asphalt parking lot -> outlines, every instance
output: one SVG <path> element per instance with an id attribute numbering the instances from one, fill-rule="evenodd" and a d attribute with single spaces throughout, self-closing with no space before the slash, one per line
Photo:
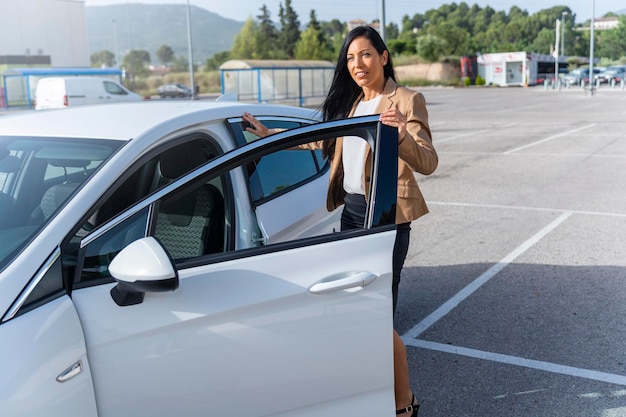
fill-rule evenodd
<path id="1" fill-rule="evenodd" d="M 421 403 L 420 417 L 626 417 L 626 192 L 626 90 L 601 88 L 593 97 L 578 89 L 556 91 L 534 88 L 424 88 L 435 142 L 441 165 L 432 176 L 418 178 L 432 213 L 414 222 L 410 249 L 403 273 L 395 324 L 408 348 L 412 385 Z"/>
<path id="2" fill-rule="evenodd" d="M 626 91 L 602 89 L 590 96 L 577 89 L 557 91 L 534 88 L 424 89 L 440 164 L 434 175 L 418 178 L 432 213 L 414 222 L 409 253 L 404 270 L 395 325 L 407 345 L 413 387 L 421 402 L 420 417 L 526 417 L 551 416 L 611 417 L 626 416 L 626 177 Z"/>

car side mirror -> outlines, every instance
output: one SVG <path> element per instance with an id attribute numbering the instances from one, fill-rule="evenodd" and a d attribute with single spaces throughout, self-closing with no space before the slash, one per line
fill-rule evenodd
<path id="1" fill-rule="evenodd" d="M 161 244 L 153 237 L 144 237 L 133 242 L 127 246 L 114 257 L 109 266 L 109 271 L 118 284 L 111 291 L 111 295 L 114 301 L 120 306 L 136 305 L 143 302 L 145 292 L 164 292 L 177 290 L 179 283 L 179 278 L 171 258 Z"/>

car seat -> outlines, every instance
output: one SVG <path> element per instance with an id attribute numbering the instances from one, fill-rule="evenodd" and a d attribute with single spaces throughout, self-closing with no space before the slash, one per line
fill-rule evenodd
<path id="1" fill-rule="evenodd" d="M 30 224 L 36 224 L 50 217 L 62 205 L 82 182 L 70 180 L 67 174 L 67 168 L 69 167 L 86 169 L 91 161 L 87 160 L 53 159 L 49 159 L 47 164 L 57 167 L 62 167 L 64 170 L 64 178 L 63 182 L 53 185 L 45 191 L 38 206 L 33 212 L 30 217 L 31 219 Z"/>
<path id="2" fill-rule="evenodd" d="M 174 197 L 165 198 L 160 202 L 155 231 L 155 235 L 164 245 L 174 259 L 182 259 L 196 257 L 211 253 L 222 252 L 224 247 L 224 199 L 218 188 L 211 184 L 203 184 L 193 189 L 189 189 L 185 194 L 174 193 Z M 208 161 L 208 157 L 196 140 L 164 152 L 160 157 L 161 183 L 168 183 Z"/>
<path id="3" fill-rule="evenodd" d="M 15 202 L 13 197 L 4 192 L 0 192 L 0 229 L 10 224 L 14 220 L 12 214 L 11 216 Z M 19 158 L 15 156 L 6 154 L 4 157 L 0 158 L 0 174 L 8 175 L 19 171 L 21 163 Z"/>

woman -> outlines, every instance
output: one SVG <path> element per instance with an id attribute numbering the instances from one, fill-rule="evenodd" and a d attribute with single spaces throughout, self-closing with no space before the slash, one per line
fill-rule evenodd
<path id="1" fill-rule="evenodd" d="M 429 175 L 437 168 L 438 157 L 432 143 L 424 97 L 421 93 L 397 85 L 389 51 L 377 31 L 370 27 L 362 26 L 354 29 L 347 35 L 340 52 L 333 80 L 327 97 L 321 107 L 324 120 L 333 120 L 356 116 L 380 114 L 381 123 L 398 128 L 398 198 L 396 214 L 397 232 L 393 256 L 393 310 L 395 314 L 401 272 L 408 250 L 411 222 L 429 212 L 418 186 L 414 173 Z M 366 208 L 365 198 L 369 190 L 371 152 L 362 139 L 346 137 L 324 142 L 322 150 L 331 163 L 327 205 L 330 211 L 344 204 L 341 220 L 341 229 L 363 228 Z M 396 415 L 416 417 L 419 406 L 410 388 L 406 350 L 400 337 L 394 329 L 394 362 Z M 246 130 L 261 137 L 273 133 L 247 112 L 242 118 L 251 125 Z"/>

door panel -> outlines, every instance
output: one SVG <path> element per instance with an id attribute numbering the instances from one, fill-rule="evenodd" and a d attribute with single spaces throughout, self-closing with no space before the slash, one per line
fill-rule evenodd
<path id="1" fill-rule="evenodd" d="M 204 254 L 182 260 L 177 266 L 180 287 L 169 293 L 148 292 L 141 303 L 120 308 L 109 294 L 114 283 L 74 289 L 72 295 L 84 329 L 100 416 L 256 416 L 287 416 L 339 415 L 357 412 L 362 416 L 394 416 L 391 286 L 392 253 L 395 237 L 393 218 L 397 177 L 397 130 L 383 128 L 375 116 L 360 120 L 338 121 L 299 128 L 264 138 L 222 155 L 160 189 L 138 204 L 92 233 L 93 240 L 85 239 L 81 251 L 88 252 L 117 228 L 123 230 L 127 222 L 144 212 L 152 219 L 159 214 L 155 208 L 169 198 L 183 197 L 192 189 L 230 171 L 238 171 L 269 154 L 328 137 L 357 134 L 367 139 L 375 152 L 368 220 L 364 230 L 330 233 L 314 239 L 300 239 L 259 248 L 245 248 L 225 254 Z M 226 207 L 252 206 L 244 193 L 225 194 Z M 232 224 L 239 235 L 245 227 L 237 210 L 232 210 Z M 267 216 L 286 217 L 285 211 L 298 211 L 297 207 L 282 205 Z M 108 256 L 96 267 L 107 270 Z M 244 180 L 232 188 L 248 189 Z M 143 233 L 155 234 L 150 226 Z M 319 187 L 321 201 L 326 198 Z"/>
<path id="2" fill-rule="evenodd" d="M 132 415 L 137 416 L 263 416 L 289 412 L 290 416 L 322 415 L 323 410 L 359 410 L 361 416 L 392 416 L 394 407 L 393 384 L 392 317 L 390 305 L 391 254 L 396 232 L 390 230 L 376 234 L 358 233 L 344 239 L 249 257 L 180 271 L 180 287 L 175 293 L 147 294 L 143 304 L 121 308 L 114 303 L 108 293 L 110 285 L 75 290 L 73 296 L 84 325 L 98 402 L 100 416 Z M 332 291 L 318 295 L 308 291 L 316 282 L 339 273 L 368 272 L 376 278 L 364 287 Z"/>
<path id="3" fill-rule="evenodd" d="M 45 416 L 84 417 L 97 416 L 94 391 L 80 322 L 70 298 L 63 296 L 7 322 L 0 326 L 0 356 L 3 360 L 0 366 L 0 415 L 5 416 Z M 80 361 L 82 371 L 78 372 L 78 368 L 73 368 L 73 372 L 66 372 Z M 62 375 L 66 376 L 65 382 L 60 382 L 56 379 Z"/>

